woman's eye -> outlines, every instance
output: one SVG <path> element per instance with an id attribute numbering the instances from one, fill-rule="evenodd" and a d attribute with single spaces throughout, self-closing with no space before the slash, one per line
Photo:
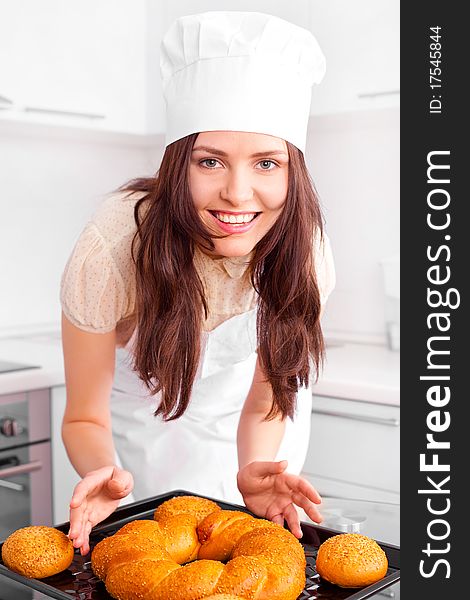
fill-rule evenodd
<path id="1" fill-rule="evenodd" d="M 213 168 L 217 165 L 218 161 L 215 159 L 204 159 L 199 163 L 208 168 Z"/>
<path id="2" fill-rule="evenodd" d="M 272 170 L 277 164 L 270 160 L 264 160 L 259 163 L 261 165 L 261 169 L 264 170 Z"/>

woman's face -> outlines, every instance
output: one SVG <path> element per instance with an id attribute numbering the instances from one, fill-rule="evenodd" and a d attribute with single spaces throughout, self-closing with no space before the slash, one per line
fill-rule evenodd
<path id="1" fill-rule="evenodd" d="M 196 139 L 192 152 L 189 175 L 190 189 L 194 203 L 202 221 L 208 230 L 215 235 L 224 235 L 224 238 L 213 238 L 215 256 L 234 257 L 247 255 L 270 229 L 282 211 L 287 196 L 288 180 L 288 154 L 286 142 L 282 139 L 267 135 L 247 132 L 216 131 L 200 133 Z"/>

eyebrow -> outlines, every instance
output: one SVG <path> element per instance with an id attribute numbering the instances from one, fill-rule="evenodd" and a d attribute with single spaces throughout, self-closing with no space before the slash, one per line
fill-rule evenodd
<path id="1" fill-rule="evenodd" d="M 216 148 L 208 146 L 198 146 L 193 148 L 192 152 L 200 151 L 204 151 L 220 156 L 225 157 L 230 156 L 225 152 Z M 282 150 L 277 149 L 275 150 L 271 150 L 259 152 L 254 153 L 250 155 L 250 158 L 254 158 L 259 157 L 270 155 L 283 155 L 287 156 L 286 152 Z"/>

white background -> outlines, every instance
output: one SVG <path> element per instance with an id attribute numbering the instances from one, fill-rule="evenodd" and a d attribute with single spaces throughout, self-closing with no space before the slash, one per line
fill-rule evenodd
<path id="1" fill-rule="evenodd" d="M 33 326 L 58 327 L 60 311 L 58 299 L 60 275 L 78 234 L 104 195 L 132 177 L 155 173 L 163 150 L 164 120 L 158 70 L 158 48 L 161 33 L 177 15 L 212 9 L 258 10 L 278 15 L 313 30 L 327 58 L 327 74 L 323 83 L 314 91 L 306 156 L 310 171 L 320 195 L 336 261 L 337 286 L 330 299 L 323 323 L 327 335 L 386 344 L 385 299 L 380 261 L 399 253 L 399 108 L 399 0 L 372 0 L 226 1 L 84 0 L 80 2 L 56 0 L 0 0 L 0 95 L 8 100 L 0 103 L 0 263 L 0 333 Z M 25 106 L 84 113 L 85 118 L 26 112 Z M 103 115 L 105 119 L 93 119 L 85 115 Z"/>

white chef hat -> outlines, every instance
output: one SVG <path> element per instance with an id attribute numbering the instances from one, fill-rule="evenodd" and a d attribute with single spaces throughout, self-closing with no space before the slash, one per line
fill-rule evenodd
<path id="1" fill-rule="evenodd" d="M 325 71 L 325 57 L 311 32 L 275 16 L 254 12 L 213 11 L 179 18 L 170 27 L 162 40 L 160 65 L 167 110 L 166 146 L 194 132 L 223 130 L 244 131 L 272 135 L 289 141 L 304 153 L 310 107 L 312 85 L 321 81 Z"/>

